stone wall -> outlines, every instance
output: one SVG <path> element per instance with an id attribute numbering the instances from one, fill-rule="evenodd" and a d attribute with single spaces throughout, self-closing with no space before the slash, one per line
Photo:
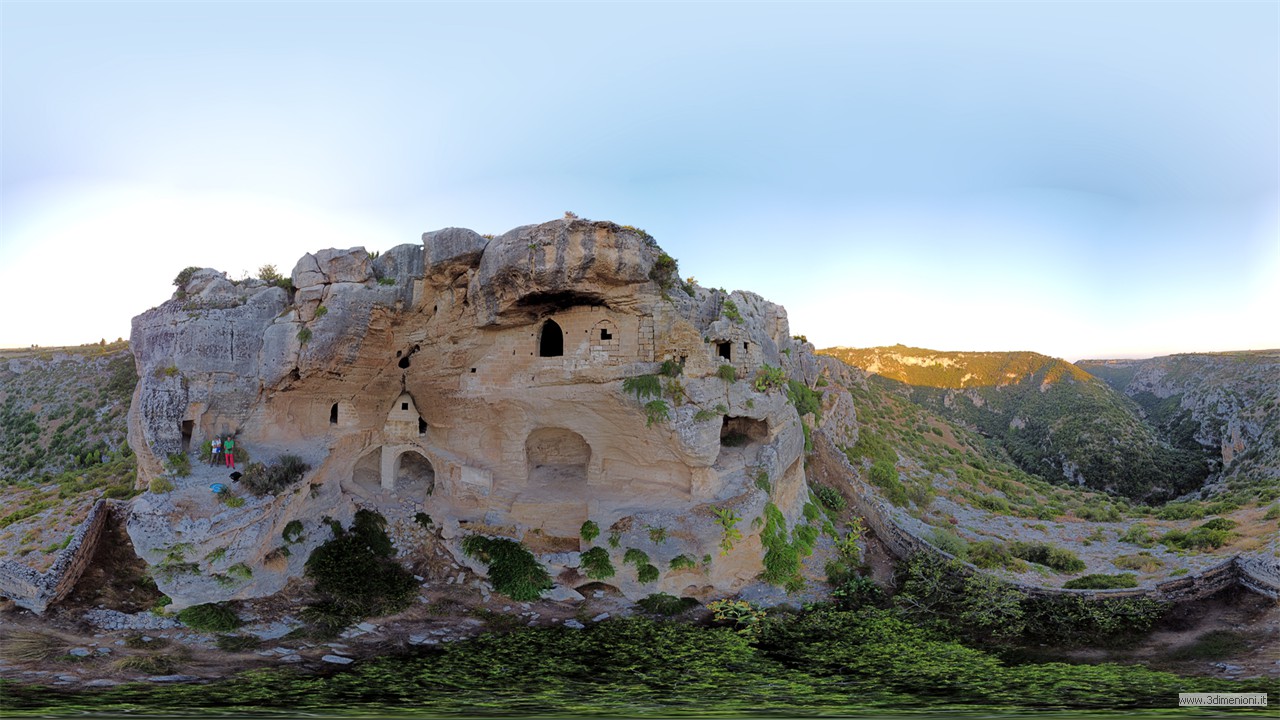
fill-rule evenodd
<path id="1" fill-rule="evenodd" d="M 41 573 L 13 561 L 0 561 L 0 594 L 13 600 L 18 605 L 38 614 L 44 613 L 48 606 L 63 598 L 72 590 L 97 550 L 103 531 L 115 512 L 127 512 L 127 504 L 116 500 L 99 499 L 79 527 L 65 549 L 61 550 L 48 571 Z"/>
<path id="2" fill-rule="evenodd" d="M 1159 583 L 1154 586 L 1128 589 L 1088 590 L 1047 587 L 1016 582 L 1009 583 L 1029 595 L 1041 597 L 1081 596 L 1091 599 L 1137 597 L 1145 597 L 1168 602 L 1181 602 L 1202 599 L 1237 585 L 1273 598 L 1280 598 L 1280 564 L 1263 557 L 1234 556 L 1198 573 Z M 823 434 L 819 434 L 815 446 L 820 462 L 842 477 L 843 481 L 852 488 L 852 505 L 855 511 L 864 518 L 865 523 L 896 557 L 906 558 L 918 552 L 930 553 L 948 560 L 957 560 L 963 566 L 965 574 L 980 572 L 979 568 L 938 548 L 899 525 L 876 491 L 862 480 L 841 451 Z"/>

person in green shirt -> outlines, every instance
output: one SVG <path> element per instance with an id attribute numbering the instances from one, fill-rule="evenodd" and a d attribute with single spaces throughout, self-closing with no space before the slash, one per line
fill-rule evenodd
<path id="1" fill-rule="evenodd" d="M 235 467 L 234 460 L 234 441 L 232 437 L 228 436 L 224 441 L 223 446 L 223 453 L 226 459 L 226 467 L 233 468 Z"/>

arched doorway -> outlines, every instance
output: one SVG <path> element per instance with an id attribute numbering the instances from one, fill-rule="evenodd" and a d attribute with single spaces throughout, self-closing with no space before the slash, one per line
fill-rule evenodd
<path id="1" fill-rule="evenodd" d="M 396 460 L 395 467 L 395 482 L 394 487 L 397 494 L 423 498 L 431 495 L 434 491 L 435 479 L 434 469 L 429 459 L 417 451 L 408 450 L 401 453 Z"/>
<path id="2" fill-rule="evenodd" d="M 539 339 L 539 357 L 553 357 L 564 356 L 564 334 L 562 328 L 553 320 L 547 319 L 542 326 Z"/>
<path id="3" fill-rule="evenodd" d="M 544 533 L 557 537 L 571 537 L 577 534 L 583 522 L 587 521 L 588 501 L 588 468 L 591 458 L 591 448 L 581 435 L 565 428 L 538 428 L 526 438 L 527 486 L 513 505 L 512 512 L 521 523 L 542 529 Z"/>

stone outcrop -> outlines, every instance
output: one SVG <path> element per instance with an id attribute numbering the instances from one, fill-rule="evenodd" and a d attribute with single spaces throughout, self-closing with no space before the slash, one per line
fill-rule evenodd
<path id="1" fill-rule="evenodd" d="M 802 421 L 782 385 L 754 382 L 768 365 L 812 386 L 827 369 L 807 344 L 791 339 L 784 309 L 748 292 L 728 294 L 679 282 L 673 262 L 643 232 L 609 223 L 569 219 L 517 228 L 492 239 L 455 227 L 424 234 L 422 245 L 403 245 L 374 257 L 360 247 L 304 255 L 292 272 L 292 289 L 253 280 L 234 282 L 210 268 L 195 273 L 175 298 L 133 319 L 132 343 L 140 376 L 130 418 L 130 440 L 139 457 L 139 484 L 162 477 L 170 454 L 194 452 L 215 436 L 229 435 L 258 462 L 297 454 L 313 468 L 297 487 L 231 507 L 218 503 L 207 487 L 226 473 L 200 468 L 170 492 L 147 492 L 136 502 L 128 530 L 139 553 L 155 566 L 158 585 L 181 607 L 197 602 L 268 595 L 302 572 L 309 551 L 329 537 L 328 519 L 346 523 L 360 506 L 378 510 L 394 525 L 409 525 L 420 512 L 431 517 L 436 540 L 477 571 L 485 569 L 460 553 L 460 540 L 470 532 L 510 537 L 528 543 L 563 587 L 586 585 L 577 554 L 593 546 L 609 547 L 619 574 L 605 581 L 633 599 L 658 591 L 701 597 L 729 593 L 757 580 L 764 552 L 759 533 L 769 503 L 794 527 L 809 497 L 805 480 Z M 829 419 L 848 439 L 857 431 L 846 395 L 828 400 Z M 642 549 L 661 575 L 643 584 L 621 557 L 625 548 Z M 716 512 L 733 511 L 742 539 L 730 542 Z M 637 377 L 661 384 L 660 396 L 627 391 Z M 578 537 L 588 519 L 603 531 L 593 543 Z M 284 539 L 290 522 L 302 525 L 301 539 Z"/>

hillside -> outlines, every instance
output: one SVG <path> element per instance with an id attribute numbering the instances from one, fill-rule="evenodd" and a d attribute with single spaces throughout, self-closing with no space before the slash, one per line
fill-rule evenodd
<path id="1" fill-rule="evenodd" d="M 977 432 L 996 443 L 1000 450 L 1021 469 L 1053 483 L 1068 483 L 1123 496 L 1141 503 L 1161 503 L 1200 487 L 1212 468 L 1209 457 L 1203 451 L 1170 444 L 1143 420 L 1135 403 L 1079 368 L 1061 360 L 1029 352 L 945 352 L 900 346 L 877 348 L 833 348 L 820 351 L 871 374 L 868 381 Z"/>
<path id="2" fill-rule="evenodd" d="M 1223 486 L 1280 485 L 1280 349 L 1243 352 L 1184 354 L 1140 360 L 1082 360 L 1077 365 L 1134 401 L 1147 421 L 1179 447 L 1207 450 L 1216 456 Z"/>
<path id="3" fill-rule="evenodd" d="M 129 404 L 137 379 L 127 342 L 74 347 L 0 351 L 0 485 L 5 501 L 0 513 L 0 559 L 12 559 L 41 571 L 47 567 L 99 496 L 124 497 L 132 494 L 136 476 L 135 458 L 126 441 Z"/>

